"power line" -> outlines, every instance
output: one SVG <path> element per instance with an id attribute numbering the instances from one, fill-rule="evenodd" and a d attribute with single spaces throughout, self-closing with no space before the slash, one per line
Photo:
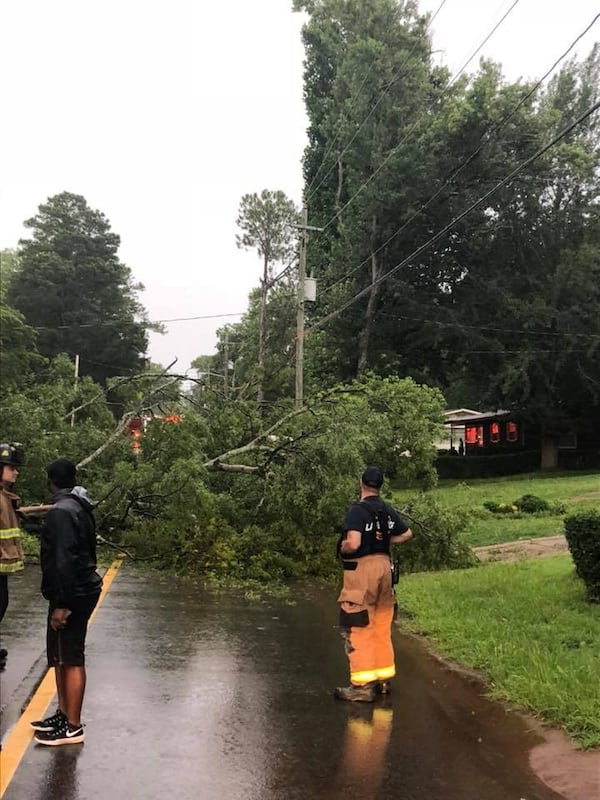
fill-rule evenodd
<path id="1" fill-rule="evenodd" d="M 514 0 L 514 2 L 501 18 L 471 55 L 465 62 L 450 82 L 450 86 L 455 82 L 458 77 L 471 62 L 473 59 L 481 50 L 512 11 L 519 1 L 520 0 Z"/>
<path id="2" fill-rule="evenodd" d="M 307 189 L 308 196 L 306 203 L 310 199 L 322 184 L 332 167 L 330 167 L 325 176 L 312 193 L 311 191 L 312 187 L 332 150 L 339 138 L 340 132 L 338 129 L 328 146 L 321 162 Z M 352 105 L 359 95 L 363 88 L 377 59 L 377 55 L 375 55 L 371 63 L 366 71 L 362 81 L 358 89 L 351 97 L 350 104 Z"/>
<path id="3" fill-rule="evenodd" d="M 155 320 L 154 323 L 163 323 L 198 320 L 223 318 L 228 317 L 242 316 L 247 312 L 222 313 L 220 314 L 193 316 L 167 319 Z"/>
<path id="4" fill-rule="evenodd" d="M 404 315 L 390 314 L 381 311 L 380 316 L 395 320 L 412 321 L 420 323 L 425 323 L 443 327 L 463 328 L 473 330 L 511 333 L 521 335 L 534 335 L 545 336 L 566 337 L 573 336 L 600 340 L 600 334 L 580 333 L 566 330 L 564 331 L 540 331 L 524 329 L 514 329 L 492 326 L 475 325 L 466 323 L 421 318 Z"/>
<path id="5" fill-rule="evenodd" d="M 376 286 L 382 283 L 416 257 L 420 255 L 449 231 L 459 222 L 474 210 L 481 205 L 501 188 L 507 184 L 527 166 L 539 158 L 590 116 L 600 107 L 600 101 L 597 101 L 594 105 L 581 114 L 576 120 L 565 128 L 548 143 L 540 148 L 513 170 L 503 179 L 442 228 L 422 245 L 417 248 L 407 257 L 385 274 L 381 276 L 354 296 L 353 298 L 337 309 L 331 312 L 306 329 L 305 336 L 321 328 L 329 321 L 351 306 L 359 299 L 370 292 Z"/>
<path id="6" fill-rule="evenodd" d="M 588 32 L 596 23 L 600 17 L 598 13 L 588 25 L 576 38 L 562 54 L 556 59 L 552 65 L 530 90 L 526 93 L 503 119 L 488 131 L 484 131 L 477 147 L 452 173 L 433 195 L 376 250 L 355 267 L 320 292 L 321 296 L 329 291 L 367 264 L 369 260 L 383 249 L 393 240 L 442 193 L 442 191 L 452 183 L 460 172 L 474 160 L 481 153 L 484 137 L 490 137 L 506 124 L 516 112 L 537 90 L 558 65 L 572 50 L 575 46 Z"/>
<path id="7" fill-rule="evenodd" d="M 238 317 L 243 316 L 248 313 L 248 309 L 241 312 L 235 312 L 193 316 L 152 320 L 144 320 L 137 324 L 149 326 L 159 324 L 177 322 L 216 319 L 231 317 Z M 116 320 L 106 320 L 90 323 L 73 323 L 49 326 L 28 326 L 35 330 L 65 330 L 75 328 L 94 328 L 106 326 L 123 325 L 122 321 Z M 288 273 L 295 263 L 295 258 L 270 282 L 269 287 L 270 288 Z"/>
<path id="8" fill-rule="evenodd" d="M 406 132 L 404 137 L 392 148 L 382 162 L 360 186 L 356 191 L 344 205 L 324 224 L 323 228 L 327 229 L 343 212 L 383 169 L 401 145 L 405 143 L 408 138 L 417 127 L 425 116 L 425 113 L 416 119 Z M 452 78 L 449 85 L 452 85 L 472 59 L 504 21 L 516 6 L 520 0 L 515 0 L 508 10 L 496 24 L 481 44 L 474 52 L 460 70 L 458 70 Z M 428 107 L 427 111 L 431 110 L 433 103 Z"/>
<path id="9" fill-rule="evenodd" d="M 74 358 L 79 355 L 80 361 L 91 365 L 104 367 L 126 373 L 131 371 L 132 365 L 125 366 L 110 364 L 93 360 L 84 355 L 70 351 L 65 351 L 69 357 Z M 139 359 L 142 361 L 149 361 L 149 358 L 143 356 Z"/>
<path id="10" fill-rule="evenodd" d="M 138 324 L 149 326 L 157 324 L 175 322 L 214 319 L 229 317 L 242 316 L 248 312 L 238 312 L 195 316 L 155 320 L 149 321 L 142 321 Z M 36 330 L 60 330 L 76 328 L 84 328 L 123 325 L 122 321 L 116 320 L 105 320 L 92 323 L 72 323 L 60 325 L 48 326 L 28 326 Z"/>
<path id="11" fill-rule="evenodd" d="M 500 349 L 496 350 L 492 349 L 484 350 L 467 350 L 463 349 L 457 350 L 449 350 L 446 352 L 450 352 L 458 354 L 473 354 L 498 355 L 510 354 L 545 353 L 559 353 L 556 348 L 549 349 L 531 348 L 522 348 L 518 349 Z M 569 350 L 569 352 L 566 356 L 573 353 L 586 353 L 587 350 L 576 349 L 574 350 Z"/>
<path id="12" fill-rule="evenodd" d="M 267 286 L 267 290 L 271 288 L 289 273 L 289 272 L 296 263 L 298 259 L 296 253 L 293 258 L 284 266 L 281 272 L 277 275 L 269 282 Z"/>

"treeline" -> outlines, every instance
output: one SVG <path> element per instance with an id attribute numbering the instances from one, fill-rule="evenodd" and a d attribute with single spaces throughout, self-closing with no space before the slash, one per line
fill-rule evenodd
<path id="1" fill-rule="evenodd" d="M 312 392 L 366 373 L 405 376 L 440 389 L 451 406 L 512 409 L 551 438 L 584 423 L 600 425 L 600 112 L 600 46 L 582 60 L 568 60 L 569 40 L 557 54 L 558 69 L 538 81 L 506 81 L 498 64 L 483 60 L 474 74 L 454 73 L 434 63 L 427 17 L 420 15 L 416 4 L 384 0 L 297 0 L 294 7 L 305 12 L 305 97 L 309 120 L 309 142 L 304 156 L 305 200 L 309 224 L 325 231 L 309 235 L 307 269 L 318 281 L 317 302 L 307 304 L 305 383 Z M 294 277 L 289 273 L 268 292 L 265 337 L 269 344 L 261 377 L 269 401 L 292 391 L 295 328 Z M 236 365 L 236 381 L 256 380 L 258 296 L 252 298 L 244 321 L 221 329 L 219 355 L 210 362 L 217 373 L 223 370 L 225 355 Z"/>

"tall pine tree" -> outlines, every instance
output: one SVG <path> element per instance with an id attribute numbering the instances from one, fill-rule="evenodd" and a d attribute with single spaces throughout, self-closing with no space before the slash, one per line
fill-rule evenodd
<path id="1" fill-rule="evenodd" d="M 23 314 L 26 322 L 37 331 L 37 346 L 42 355 L 52 357 L 60 353 L 80 356 L 80 373 L 102 383 L 110 376 L 130 374 L 140 370 L 146 362 L 148 319 L 136 295 L 144 286 L 133 282 L 130 269 L 118 258 L 119 236 L 111 231 L 110 224 L 102 212 L 90 208 L 82 196 L 64 192 L 50 198 L 40 206 L 37 215 L 24 223 L 32 232 L 31 238 L 20 242 L 19 269 L 12 274 L 7 293 L 7 302 Z"/>

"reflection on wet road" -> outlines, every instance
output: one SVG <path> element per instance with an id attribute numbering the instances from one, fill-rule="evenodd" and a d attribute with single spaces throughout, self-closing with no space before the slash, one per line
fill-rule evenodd
<path id="1" fill-rule="evenodd" d="M 333 686 L 347 681 L 347 666 L 336 628 L 335 588 L 296 590 L 292 602 L 246 600 L 236 593 L 207 593 L 200 584 L 121 569 L 90 629 L 88 645 L 88 691 L 85 708 L 86 744 L 53 749 L 30 745 L 5 795 L 5 800 L 153 800 L 164 797 L 215 800 L 379 800 L 556 800 L 559 796 L 543 786 L 527 768 L 527 751 L 536 741 L 519 719 L 479 697 L 471 687 L 423 654 L 414 641 L 397 635 L 396 646 L 399 674 L 392 694 L 373 705 L 346 704 L 332 699 Z"/>

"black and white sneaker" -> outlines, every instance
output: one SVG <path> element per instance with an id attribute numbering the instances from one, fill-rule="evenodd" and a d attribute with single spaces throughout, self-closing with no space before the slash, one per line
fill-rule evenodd
<path id="1" fill-rule="evenodd" d="M 70 744 L 80 743 L 84 741 L 84 734 L 83 725 L 75 726 L 71 725 L 65 718 L 61 723 L 60 726 L 49 732 L 39 732 L 34 736 L 34 740 L 41 745 L 56 746 Z"/>
<path id="2" fill-rule="evenodd" d="M 44 719 L 30 722 L 30 727 L 37 731 L 44 732 L 50 732 L 61 725 L 62 722 L 67 720 L 62 711 L 58 709 L 55 714 Z"/>

